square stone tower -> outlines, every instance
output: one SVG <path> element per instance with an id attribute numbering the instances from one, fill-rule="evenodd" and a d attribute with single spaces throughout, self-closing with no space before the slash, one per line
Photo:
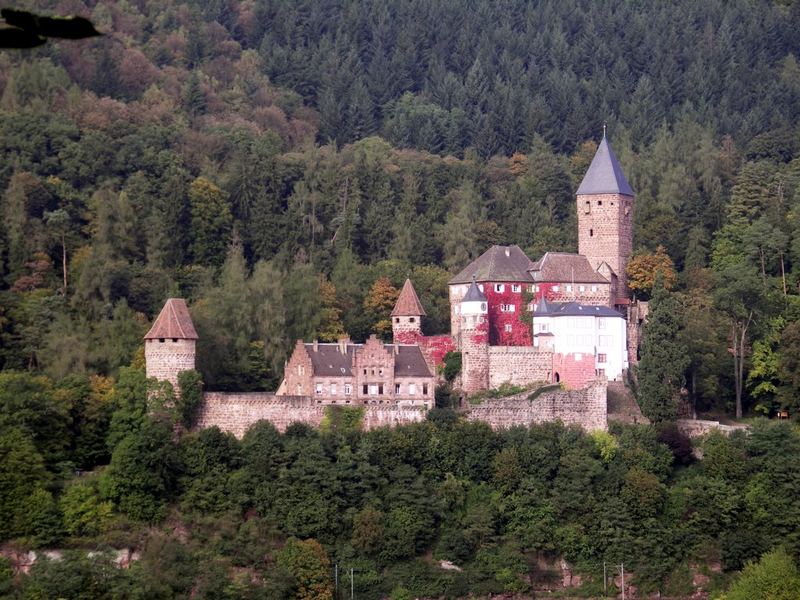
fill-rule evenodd
<path id="1" fill-rule="evenodd" d="M 632 228 L 634 201 L 634 194 L 604 134 L 591 164 L 576 194 L 577 202 L 579 253 L 587 258 L 594 269 L 598 269 L 604 262 L 612 270 L 617 279 L 616 304 L 627 304 L 629 293 L 626 269 L 632 250 Z"/>

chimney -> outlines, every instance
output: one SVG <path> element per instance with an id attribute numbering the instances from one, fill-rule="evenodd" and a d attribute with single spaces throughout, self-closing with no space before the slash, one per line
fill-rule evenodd
<path id="1" fill-rule="evenodd" d="M 506 247 L 504 251 L 505 252 L 505 256 L 508 257 L 510 256 L 510 247 Z"/>
<path id="2" fill-rule="evenodd" d="M 394 348 L 394 353 L 395 355 L 399 354 L 399 344 L 397 343 L 395 343 L 393 344 Z"/>
<path id="3" fill-rule="evenodd" d="M 318 350 L 319 343 L 317 339 L 316 338 L 313 342 L 313 349 L 316 353 Z"/>
<path id="4" fill-rule="evenodd" d="M 347 352 L 347 346 L 349 345 L 350 341 L 349 337 L 347 336 L 343 336 L 338 339 L 338 342 L 339 350 L 342 354 L 346 354 Z"/>

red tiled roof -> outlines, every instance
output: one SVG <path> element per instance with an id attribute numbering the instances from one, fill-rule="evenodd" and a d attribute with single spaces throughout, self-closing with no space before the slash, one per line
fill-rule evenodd
<path id="1" fill-rule="evenodd" d="M 170 298 L 166 302 L 150 330 L 144 337 L 144 339 L 158 339 L 162 338 L 183 339 L 199 339 L 189 313 L 185 300 L 181 298 Z"/>
<path id="2" fill-rule="evenodd" d="M 390 316 L 426 316 L 425 312 L 410 279 L 406 279 L 393 310 Z"/>
<path id="3" fill-rule="evenodd" d="M 530 271 L 535 282 L 573 283 L 609 283 L 607 279 L 593 269 L 585 256 L 577 254 L 552 252 L 548 252 L 531 267 Z"/>

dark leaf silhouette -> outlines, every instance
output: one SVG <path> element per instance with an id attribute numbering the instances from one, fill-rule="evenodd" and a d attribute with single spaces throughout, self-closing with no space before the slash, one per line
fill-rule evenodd
<path id="1" fill-rule="evenodd" d="M 94 27 L 90 21 L 82 17 L 50 17 L 40 16 L 30 12 L 13 9 L 1 9 L 0 14 L 9 26 L 13 27 L 0 30 L 0 47 L 9 48 L 26 48 L 33 47 L 43 44 L 49 38 L 82 39 L 102 35 Z"/>

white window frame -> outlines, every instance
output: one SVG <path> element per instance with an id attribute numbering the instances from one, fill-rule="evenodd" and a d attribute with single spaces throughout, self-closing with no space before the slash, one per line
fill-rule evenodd
<path id="1" fill-rule="evenodd" d="M 408 384 L 408 395 L 416 395 L 416 384 L 412 382 Z"/>
<path id="2" fill-rule="evenodd" d="M 521 292 L 521 285 L 519 284 L 512 284 L 511 289 L 512 287 L 512 292 L 518 293 Z"/>
<path id="3" fill-rule="evenodd" d="M 505 288 L 504 284 L 500 283 L 496 283 L 494 287 L 495 288 L 495 292 L 499 293 L 503 293 Z"/>
<path id="4" fill-rule="evenodd" d="M 583 285 L 579 285 L 579 292 L 583 293 L 584 291 L 585 293 L 585 286 Z"/>
<path id="5" fill-rule="evenodd" d="M 371 396 L 378 395 L 378 384 L 368 384 L 368 394 Z"/>
<path id="6" fill-rule="evenodd" d="M 323 384 L 321 383 L 316 383 L 315 386 L 315 394 L 318 395 L 322 395 L 323 391 Z"/>
<path id="7" fill-rule="evenodd" d="M 504 326 L 504 329 L 505 333 L 511 333 L 513 328 L 512 327 L 510 323 L 506 323 Z"/>
<path id="8" fill-rule="evenodd" d="M 335 383 L 331 383 L 330 386 L 330 394 L 333 396 L 337 395 L 337 384 Z"/>
<path id="9" fill-rule="evenodd" d="M 344 391 L 345 395 L 352 395 L 352 384 L 348 383 L 347 383 L 345 384 L 344 385 Z"/>
<path id="10" fill-rule="evenodd" d="M 558 292 L 559 290 L 559 285 L 555 285 L 552 287 L 552 291 L 554 292 Z"/>

